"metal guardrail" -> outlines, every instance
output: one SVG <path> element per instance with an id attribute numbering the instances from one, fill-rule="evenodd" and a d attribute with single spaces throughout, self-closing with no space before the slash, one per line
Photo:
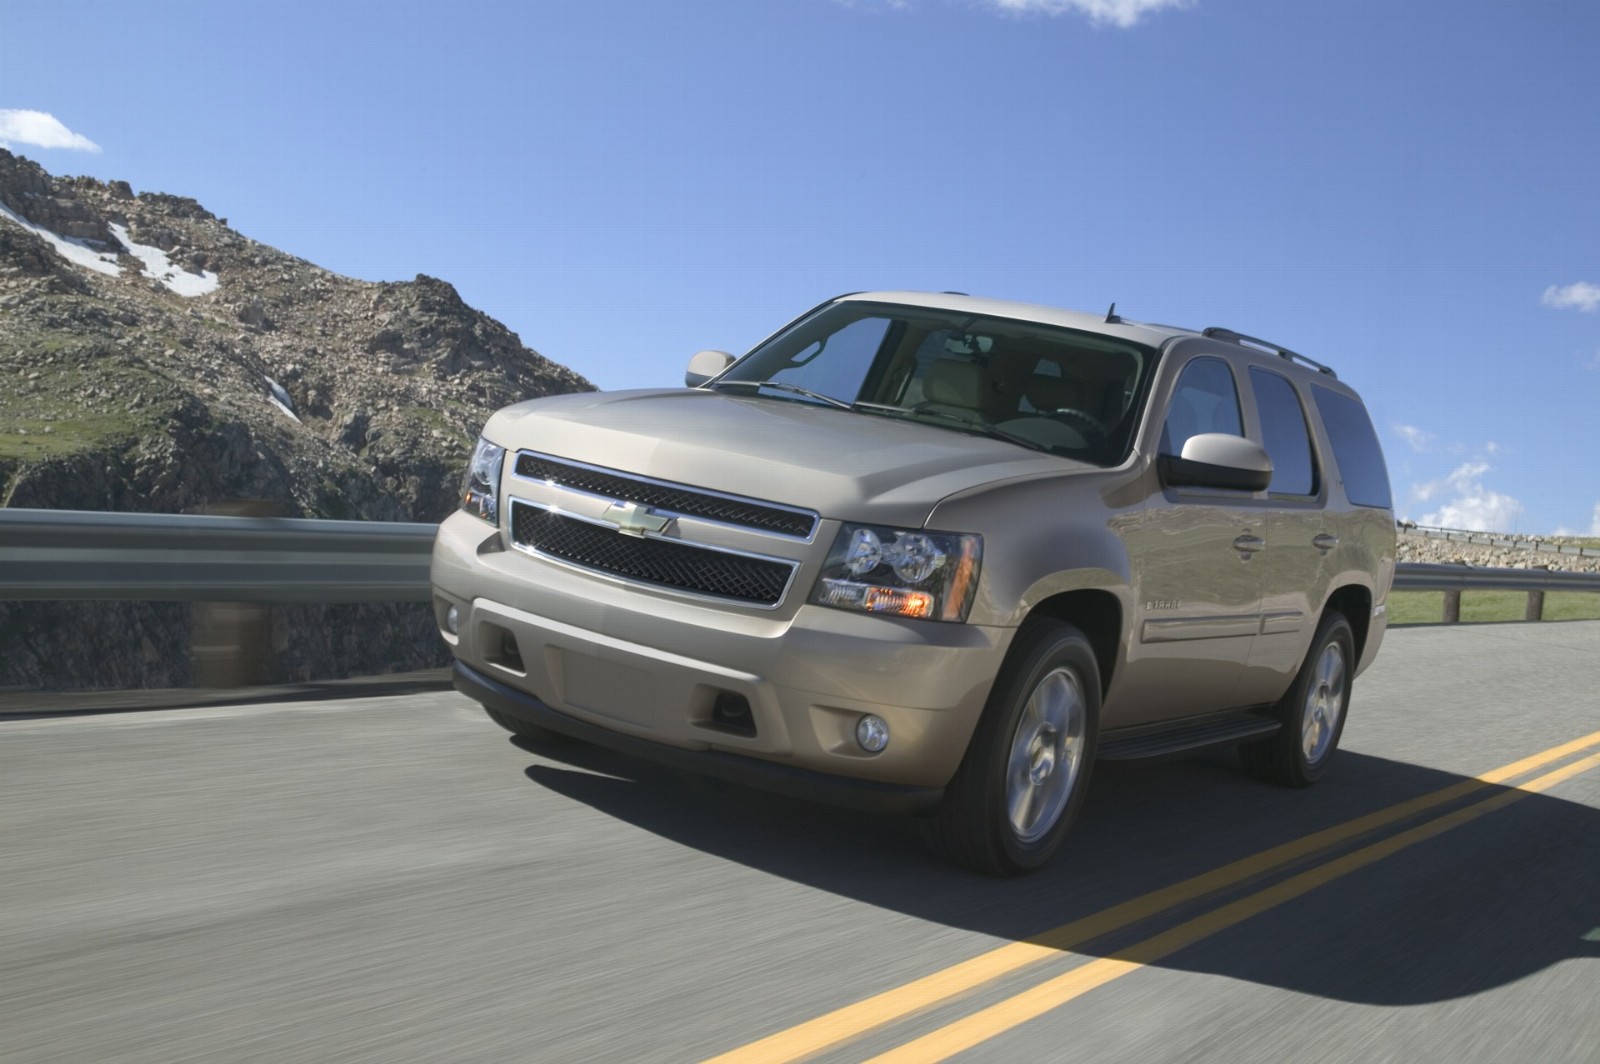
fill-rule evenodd
<path id="1" fill-rule="evenodd" d="M 425 601 L 429 600 L 429 559 L 436 526 L 430 524 L 270 518 L 0 509 L 0 600 L 115 600 L 284 603 L 335 603 Z"/>
<path id="2" fill-rule="evenodd" d="M 1515 569 L 1481 568 L 1463 565 L 1404 563 L 1397 566 L 1393 586 L 1396 591 L 1435 591 L 1492 590 L 1539 592 L 1554 591 L 1581 591 L 1600 592 L 1600 573 L 1550 571 L 1541 569 Z"/>
<path id="3" fill-rule="evenodd" d="M 1529 596 L 1523 620 L 1542 621 L 1546 593 L 1552 591 L 1574 591 L 1600 593 L 1600 573 L 1551 571 L 1542 569 L 1492 569 L 1458 565 L 1408 563 L 1397 565 L 1393 588 L 1400 591 L 1444 591 L 1442 622 L 1446 624 L 1459 623 L 1462 591 L 1471 590 L 1524 591 Z"/>
<path id="4" fill-rule="evenodd" d="M 68 600 L 225 601 L 274 603 L 424 601 L 429 600 L 429 563 L 436 526 L 430 524 L 297 519 L 0 509 L 0 600 Z M 1459 565 L 1398 564 L 1394 584 L 1396 590 L 1442 591 L 1457 598 L 1462 590 L 1512 590 L 1542 596 L 1546 591 L 1600 591 L 1600 573 L 1553 572 L 1541 569 L 1485 569 Z"/>

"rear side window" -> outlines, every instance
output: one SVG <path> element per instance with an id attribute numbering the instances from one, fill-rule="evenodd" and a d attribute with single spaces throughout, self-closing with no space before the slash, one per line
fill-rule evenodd
<path id="1" fill-rule="evenodd" d="M 1173 394 L 1164 428 L 1160 449 L 1162 453 L 1181 456 L 1184 444 L 1193 436 L 1206 433 L 1220 433 L 1237 436 L 1244 436 L 1236 387 L 1231 370 L 1223 361 L 1211 358 L 1196 358 L 1184 368 Z"/>
<path id="2" fill-rule="evenodd" d="M 1303 409 L 1292 385 L 1282 376 L 1257 367 L 1250 367 L 1249 374 L 1260 417 L 1264 446 L 1273 464 L 1273 477 L 1268 489 L 1269 493 L 1308 496 L 1316 494 L 1317 486 L 1311 446 Z"/>
<path id="3" fill-rule="evenodd" d="M 1318 385 L 1312 385 L 1312 392 L 1330 441 L 1348 499 L 1356 505 L 1389 509 L 1392 505 L 1390 486 L 1382 451 L 1366 410 L 1359 401 Z"/>

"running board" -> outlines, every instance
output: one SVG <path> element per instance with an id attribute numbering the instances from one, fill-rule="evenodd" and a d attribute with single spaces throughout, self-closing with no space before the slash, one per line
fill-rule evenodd
<path id="1" fill-rule="evenodd" d="M 1097 755 L 1099 760 L 1136 760 L 1181 754 L 1205 748 L 1267 737 L 1278 731 L 1281 726 L 1279 721 L 1257 714 L 1249 713 L 1118 730 L 1102 735 Z"/>

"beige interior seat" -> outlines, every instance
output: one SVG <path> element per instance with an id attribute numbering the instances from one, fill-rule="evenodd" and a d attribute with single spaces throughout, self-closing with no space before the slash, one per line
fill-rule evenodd
<path id="1" fill-rule="evenodd" d="M 924 402 L 918 404 L 918 410 L 933 410 L 962 417 L 974 421 L 981 421 L 982 369 L 976 362 L 957 359 L 941 359 L 930 366 L 923 385 Z"/>

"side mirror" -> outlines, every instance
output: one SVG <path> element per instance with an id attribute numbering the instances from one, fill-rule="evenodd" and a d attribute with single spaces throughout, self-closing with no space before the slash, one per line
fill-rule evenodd
<path id="1" fill-rule="evenodd" d="M 1163 483 L 1168 486 L 1194 486 L 1251 491 L 1265 490 L 1271 482 L 1273 468 L 1270 458 L 1259 444 L 1241 437 L 1219 433 L 1204 433 L 1189 438 L 1184 445 L 1181 457 L 1162 455 L 1158 457 L 1158 469 Z"/>
<path id="2" fill-rule="evenodd" d="M 702 350 L 694 355 L 689 362 L 685 375 L 685 385 L 691 388 L 698 387 L 721 373 L 736 361 L 734 356 L 726 352 L 715 350 Z"/>

